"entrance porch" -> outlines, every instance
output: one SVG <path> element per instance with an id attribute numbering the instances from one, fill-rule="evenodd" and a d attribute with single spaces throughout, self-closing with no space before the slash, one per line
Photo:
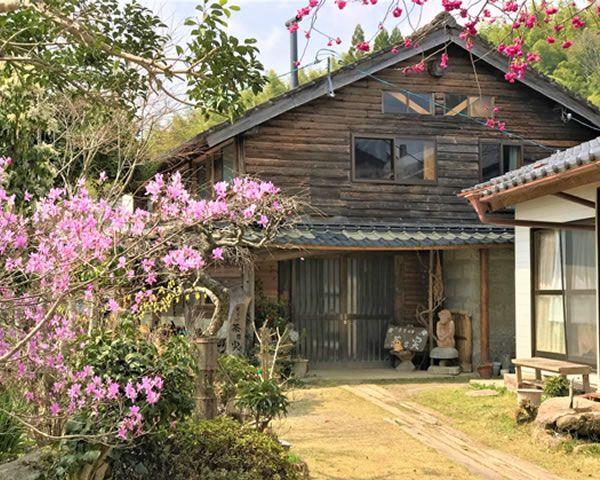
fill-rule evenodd
<path id="1" fill-rule="evenodd" d="M 303 226 L 288 236 L 285 249 L 270 252 L 260 258 L 255 271 L 257 295 L 263 295 L 273 301 L 285 302 L 290 318 L 300 336 L 297 346 L 299 355 L 309 360 L 310 370 L 330 372 L 344 368 L 359 372 L 366 366 L 389 371 L 384 377 L 393 378 L 392 361 L 384 342 L 388 328 L 392 326 L 413 326 L 429 331 L 428 343 L 413 361 L 418 368 L 425 369 L 429 366 L 428 352 L 435 344 L 433 337 L 438 311 L 444 307 L 470 318 L 469 332 L 463 332 L 469 343 L 469 358 L 466 364 L 491 366 L 492 361 L 500 362 L 514 354 L 513 261 L 510 230 L 478 226 L 462 227 L 436 226 L 395 226 L 317 225 Z"/>

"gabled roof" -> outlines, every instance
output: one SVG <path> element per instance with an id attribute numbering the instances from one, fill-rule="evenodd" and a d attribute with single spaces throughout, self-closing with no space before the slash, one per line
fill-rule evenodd
<path id="1" fill-rule="evenodd" d="M 592 140 L 556 153 L 546 158 L 507 173 L 462 191 L 463 196 L 471 192 L 476 192 L 483 197 L 500 193 L 514 188 L 523 186 L 535 181 L 559 175 L 576 168 L 594 163 L 600 163 L 600 136 Z"/>
<path id="2" fill-rule="evenodd" d="M 297 224 L 289 230 L 281 232 L 276 240 L 277 244 L 284 247 L 294 246 L 298 247 L 334 249 L 338 248 L 383 249 L 413 249 L 434 247 L 443 248 L 478 245 L 494 245 L 509 244 L 514 241 L 514 229 L 477 224 L 466 225 L 420 224 L 395 224 L 351 223 L 321 222 L 314 222 Z"/>
<path id="3" fill-rule="evenodd" d="M 499 54 L 493 45 L 478 36 L 472 38 L 472 45 L 469 50 L 464 40 L 460 38 L 462 28 L 449 13 L 441 13 L 430 23 L 414 34 L 411 38 L 418 42 L 419 48 L 400 48 L 398 54 L 387 50 L 374 53 L 335 71 L 329 76 L 321 77 L 285 93 L 249 110 L 233 123 L 223 122 L 201 133 L 164 156 L 170 159 L 183 159 L 195 156 L 233 137 L 265 122 L 294 108 L 328 94 L 331 87 L 335 90 L 341 88 L 391 66 L 427 51 L 445 44 L 455 44 L 470 52 L 482 61 L 503 72 L 508 71 L 508 59 Z M 547 77 L 529 68 L 525 76 L 520 82 L 551 99 L 596 126 L 600 126 L 600 111 L 590 103 L 565 89 Z"/>

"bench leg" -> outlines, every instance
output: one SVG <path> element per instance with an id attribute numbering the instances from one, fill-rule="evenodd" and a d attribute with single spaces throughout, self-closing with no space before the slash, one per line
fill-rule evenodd
<path id="1" fill-rule="evenodd" d="M 589 393 L 592 391 L 590 383 L 589 374 L 585 374 L 584 376 L 583 374 L 583 385 L 584 393 Z"/>
<path id="2" fill-rule="evenodd" d="M 537 381 L 541 381 L 542 379 L 542 374 L 541 370 L 537 369 L 535 369 L 535 378 Z"/>
<path id="3" fill-rule="evenodd" d="M 517 366 L 515 367 L 516 379 L 517 389 L 520 388 L 521 388 L 522 380 L 522 375 L 521 366 Z"/>

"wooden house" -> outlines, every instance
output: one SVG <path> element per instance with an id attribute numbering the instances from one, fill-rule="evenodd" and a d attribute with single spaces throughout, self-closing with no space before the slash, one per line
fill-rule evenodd
<path id="1" fill-rule="evenodd" d="M 461 29 L 449 15 L 442 14 L 412 38 L 419 46 L 375 53 L 252 109 L 235 122 L 218 125 L 176 148 L 169 160 L 170 167 L 181 169 L 200 191 L 208 191 L 210 183 L 242 174 L 271 180 L 288 194 L 302 196 L 313 208 L 293 230 L 282 235 L 279 247 L 262 253 L 254 270 L 229 280 L 244 284 L 244 291 L 253 296 L 259 288 L 268 298 L 288 301 L 293 321 L 302 333 L 299 350 L 314 366 L 339 365 L 377 365 L 389 360 L 382 343 L 388 326 L 434 322 L 442 282 L 444 307 L 469 313 L 473 321 L 473 364 L 486 363 L 514 353 L 514 306 L 513 227 L 483 225 L 467 203 L 456 196 L 462 189 L 594 137 L 593 130 L 583 125 L 600 126 L 599 111 L 533 71 L 512 85 L 504 79 L 508 61 L 478 37 L 469 49 L 460 37 Z M 507 123 L 506 132 L 488 127 L 486 121 L 497 108 L 496 118 Z M 419 62 L 426 57 L 426 72 L 406 75 L 404 68 Z M 448 68 L 440 68 L 440 54 L 448 53 Z"/>

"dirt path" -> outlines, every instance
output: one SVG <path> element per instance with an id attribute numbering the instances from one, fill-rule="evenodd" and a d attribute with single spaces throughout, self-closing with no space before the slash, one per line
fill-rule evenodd
<path id="1" fill-rule="evenodd" d="M 479 477 L 422 442 L 415 439 L 396 425 L 385 421 L 390 415 L 380 407 L 361 399 L 339 387 L 294 390 L 291 395 L 292 404 L 288 417 L 277 424 L 276 429 L 281 438 L 292 443 L 292 452 L 297 453 L 307 462 L 313 479 L 334 480 L 471 480 Z"/>
<path id="2" fill-rule="evenodd" d="M 438 452 L 454 462 L 462 465 L 472 473 L 487 480 L 499 480 L 503 479 L 520 480 L 560 480 L 560 478 L 526 461 L 519 459 L 514 456 L 485 446 L 471 439 L 463 433 L 449 427 L 439 415 L 433 413 L 414 403 L 402 401 L 380 386 L 371 385 L 342 386 L 345 390 L 370 403 L 379 407 L 394 417 L 387 422 L 398 424 L 401 430 L 423 443 L 433 448 Z"/>

